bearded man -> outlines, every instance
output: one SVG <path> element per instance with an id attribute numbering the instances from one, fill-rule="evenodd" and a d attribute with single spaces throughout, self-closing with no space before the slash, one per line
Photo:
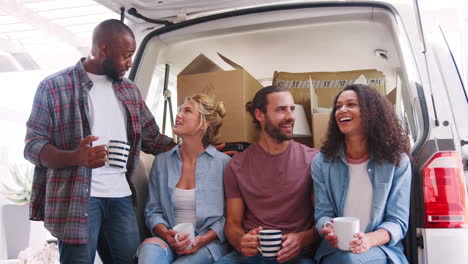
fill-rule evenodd
<path id="1" fill-rule="evenodd" d="M 294 113 L 295 107 L 293 97 L 287 89 L 277 86 L 268 86 L 258 91 L 252 101 L 246 104 L 246 109 L 251 115 L 260 135 L 257 143 L 251 145 L 243 152 L 236 154 L 227 166 L 225 172 L 226 220 L 224 231 L 234 250 L 216 263 L 220 264 L 243 263 L 314 263 L 310 253 L 320 240 L 319 236 L 314 226 L 314 215 L 313 192 L 311 174 L 311 164 L 318 151 L 296 142 L 292 138 L 295 118 Z M 272 229 L 281 230 L 282 234 L 281 250 L 277 253 L 275 258 L 265 258 L 258 252 L 259 240 L 256 235 L 263 229 Z"/>

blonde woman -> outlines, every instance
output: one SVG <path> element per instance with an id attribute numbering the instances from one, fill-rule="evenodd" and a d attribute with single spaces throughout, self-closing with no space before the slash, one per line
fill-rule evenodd
<path id="1" fill-rule="evenodd" d="M 226 244 L 223 229 L 225 220 L 224 213 L 224 197 L 223 184 L 224 168 L 230 160 L 229 156 L 216 150 L 212 145 L 215 141 L 225 113 L 224 103 L 215 103 L 213 99 L 204 94 L 198 94 L 187 98 L 177 114 L 173 132 L 182 139 L 182 143 L 171 150 L 156 157 L 152 169 L 148 186 L 149 190 L 147 204 L 145 210 L 145 220 L 147 226 L 155 237 L 148 238 L 143 242 L 138 251 L 139 263 L 178 263 L 207 264 L 212 263 L 221 257 L 226 253 Z M 195 230 L 195 238 L 192 242 L 187 234 L 181 233 L 176 241 L 177 232 L 171 228 L 181 223 L 192 223 Z"/>

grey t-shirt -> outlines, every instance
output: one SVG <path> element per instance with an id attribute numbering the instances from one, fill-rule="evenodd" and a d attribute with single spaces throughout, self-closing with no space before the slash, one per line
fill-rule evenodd
<path id="1" fill-rule="evenodd" d="M 314 226 L 314 210 L 312 202 L 313 192 L 310 165 L 318 151 L 291 140 L 286 151 L 277 155 L 267 154 L 258 144 L 251 145 L 243 152 L 237 154 L 232 158 L 225 171 L 225 192 L 226 198 L 242 198 L 245 204 L 243 227 L 246 232 L 261 225 L 265 229 L 280 229 L 284 234 L 304 231 Z"/>

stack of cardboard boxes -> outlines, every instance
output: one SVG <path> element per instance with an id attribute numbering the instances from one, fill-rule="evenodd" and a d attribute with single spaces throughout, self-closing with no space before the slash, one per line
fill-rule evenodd
<path id="1" fill-rule="evenodd" d="M 212 97 L 217 101 L 225 102 L 227 113 L 221 128 L 219 142 L 246 142 L 251 143 L 257 140 L 258 134 L 251 119 L 245 108 L 246 102 L 252 100 L 256 92 L 263 86 L 243 68 L 220 54 L 218 54 L 225 62 L 232 66 L 235 70 L 225 71 L 208 58 L 202 54 L 197 57 L 185 68 L 179 74 L 177 78 L 178 100 L 178 105 L 182 104 L 185 97 L 202 92 Z M 291 92 L 296 103 L 303 105 L 312 131 L 312 137 L 300 142 L 320 149 L 327 127 L 334 96 L 347 85 L 352 84 L 363 75 L 368 84 L 374 87 L 385 96 L 385 77 L 382 72 L 375 70 L 357 70 L 359 71 L 294 73 L 282 72 L 275 72 L 273 78 L 273 84 L 279 85 L 288 88 Z"/>

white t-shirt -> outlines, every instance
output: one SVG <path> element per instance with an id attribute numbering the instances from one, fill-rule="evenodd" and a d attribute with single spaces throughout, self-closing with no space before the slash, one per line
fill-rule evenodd
<path id="1" fill-rule="evenodd" d="M 349 173 L 350 182 L 344 209 L 344 216 L 360 218 L 360 231 L 365 233 L 365 230 L 370 221 L 371 214 L 373 193 L 373 189 L 368 173 L 368 159 L 361 161 L 357 163 L 353 163 L 353 160 L 348 159 Z"/>
<path id="2" fill-rule="evenodd" d="M 87 73 L 93 84 L 88 97 L 88 101 L 90 113 L 89 120 L 92 135 L 100 137 L 97 141 L 93 142 L 93 146 L 108 144 L 109 139 L 118 140 L 127 142 L 126 121 L 125 108 L 117 96 L 113 88 L 112 81 L 105 75 L 98 75 Z M 92 170 L 91 192 L 91 196 L 96 197 L 125 197 L 131 195 L 131 190 L 125 176 L 126 168 L 121 169 L 119 168 L 109 167 L 106 162 L 106 165 Z"/>

